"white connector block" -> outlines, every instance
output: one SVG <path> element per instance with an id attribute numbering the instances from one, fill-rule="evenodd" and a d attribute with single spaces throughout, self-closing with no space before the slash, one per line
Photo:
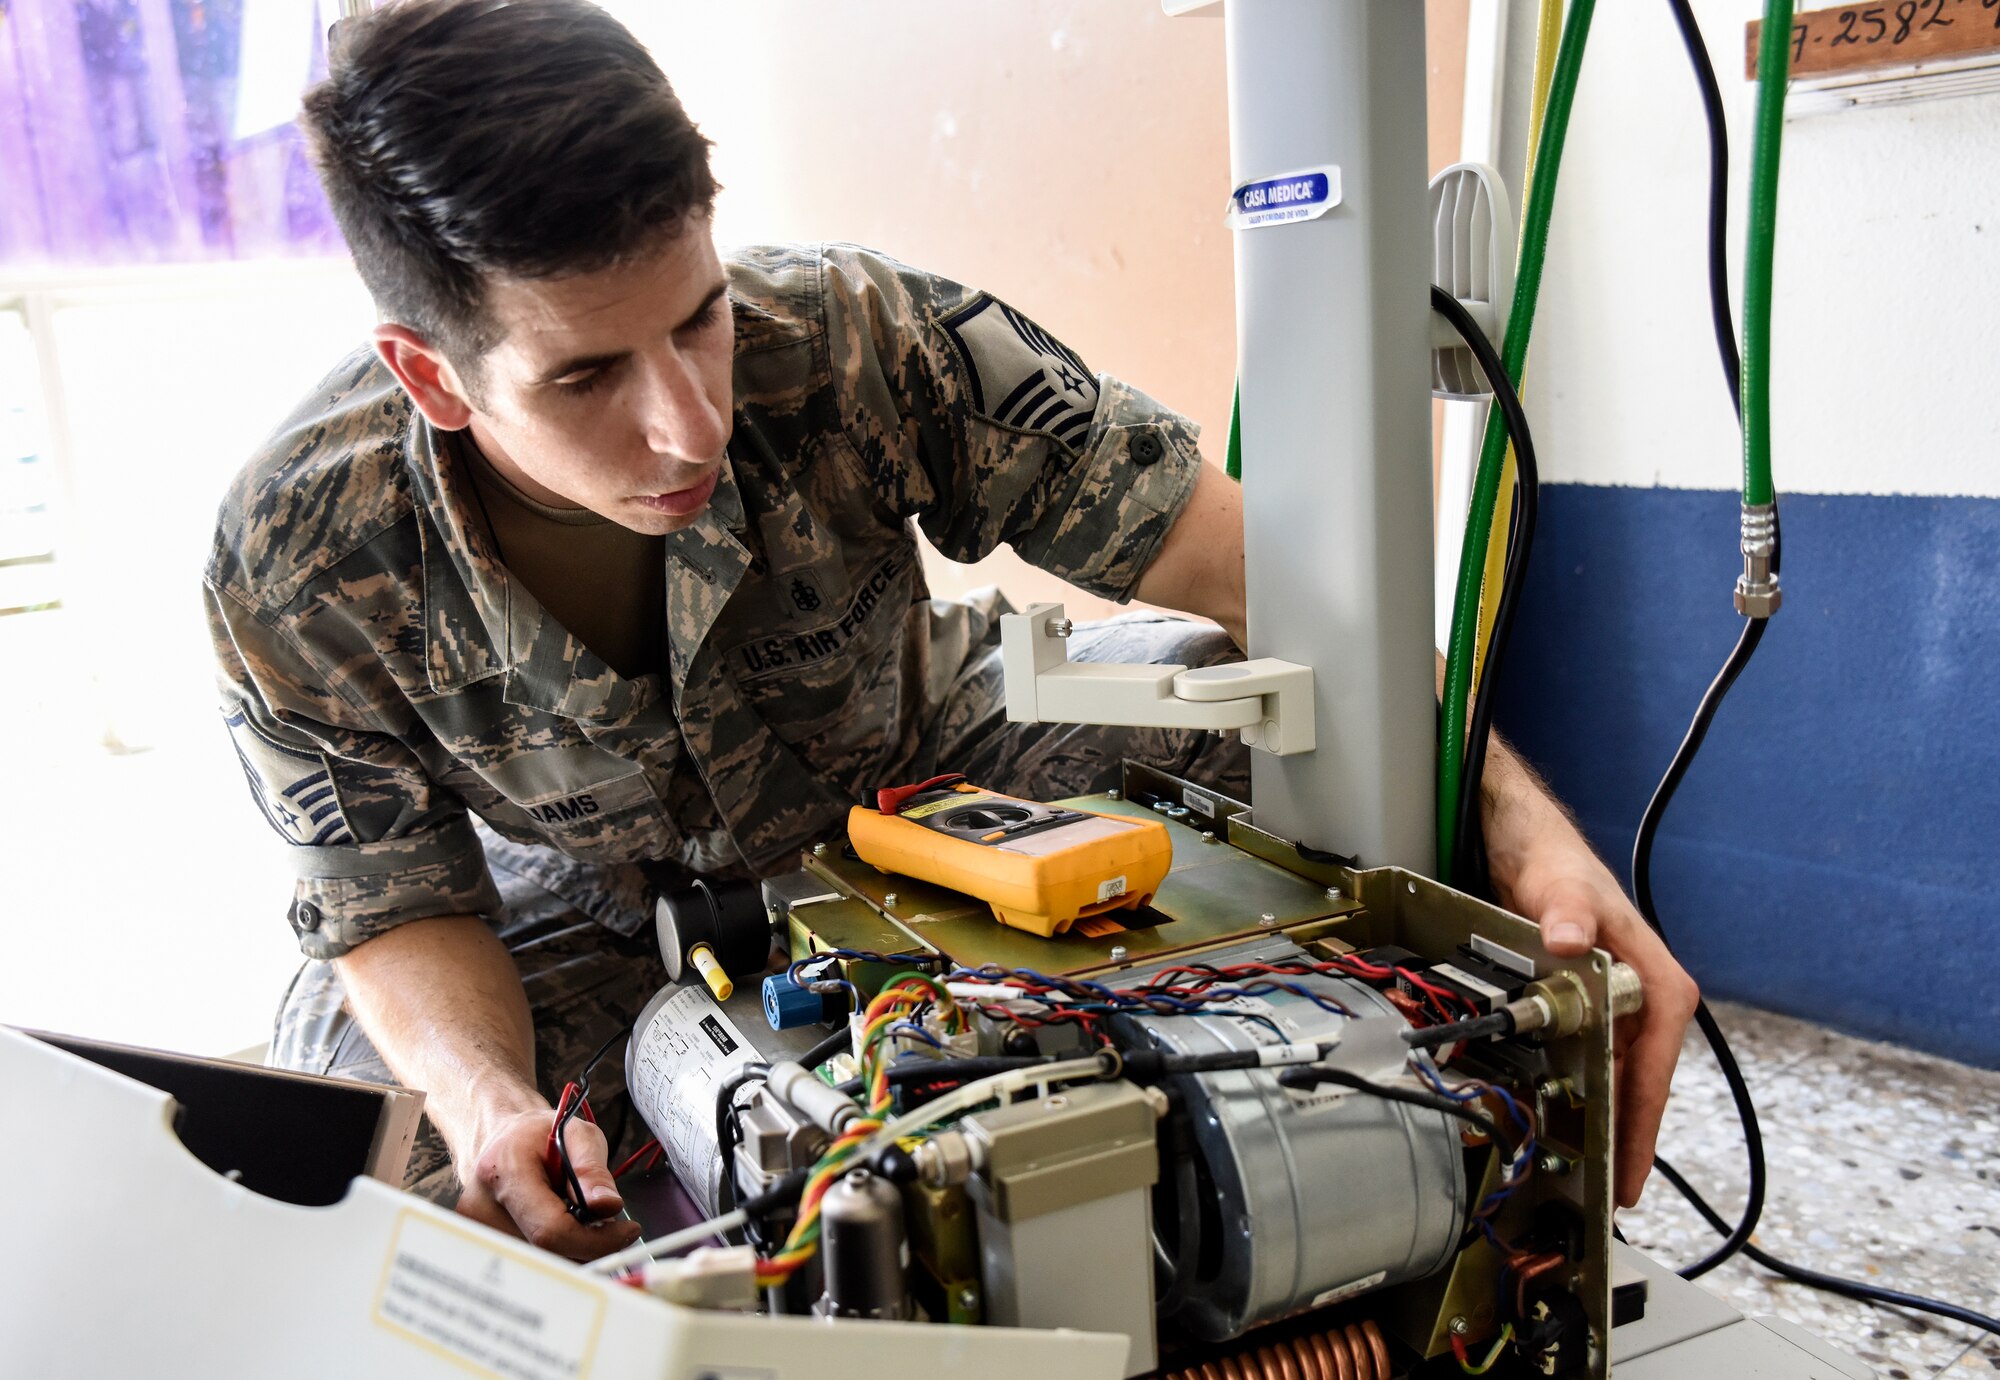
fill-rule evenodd
<path id="1" fill-rule="evenodd" d="M 753 1246 L 732 1247 L 699 1247 L 683 1257 L 650 1261 L 643 1267 L 643 1288 L 649 1293 L 682 1306 L 720 1310 L 751 1311 L 758 1306 L 760 1295 L 756 1280 L 757 1255 Z"/>
<path id="2" fill-rule="evenodd" d="M 1316 745 L 1312 668 L 1271 658 L 1193 669 L 1177 665 L 1071 662 L 1066 649 L 1068 622 L 1061 604 L 1043 603 L 1001 619 L 1007 714 L 1010 721 L 1076 723 L 1221 731 L 1238 730 L 1246 744 L 1280 756 L 1311 751 Z"/>

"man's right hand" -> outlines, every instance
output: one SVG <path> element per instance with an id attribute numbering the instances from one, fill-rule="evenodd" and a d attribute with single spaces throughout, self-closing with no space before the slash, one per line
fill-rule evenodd
<path id="1" fill-rule="evenodd" d="M 506 948 L 477 917 L 451 916 L 412 921 L 378 935 L 335 960 L 352 1011 L 398 1079 L 406 1086 L 427 1090 L 426 1113 L 442 1135 L 462 1183 L 461 1213 L 575 1260 L 592 1259 L 630 1244 L 640 1235 L 636 1224 L 611 1216 L 583 1224 L 570 1217 L 563 1196 L 552 1187 L 543 1157 L 555 1113 L 536 1089 L 533 1024 L 521 978 Z M 564 1137 L 589 1209 L 606 1214 L 618 1212 L 621 1202 L 607 1166 L 607 1147 L 601 1130 L 579 1117 L 572 1119 Z"/>
<path id="2" fill-rule="evenodd" d="M 597 1220 L 580 1222 L 570 1215 L 564 1197 L 551 1186 L 544 1157 L 554 1113 L 545 1103 L 503 1113 L 485 1123 L 458 1163 L 462 1189 L 457 1209 L 461 1214 L 575 1261 L 590 1260 L 632 1244 L 641 1235 L 638 1224 L 617 1216 L 623 1204 L 609 1170 L 605 1137 L 595 1124 L 573 1117 L 564 1135 L 571 1163 L 584 1192 L 586 1206 Z"/>

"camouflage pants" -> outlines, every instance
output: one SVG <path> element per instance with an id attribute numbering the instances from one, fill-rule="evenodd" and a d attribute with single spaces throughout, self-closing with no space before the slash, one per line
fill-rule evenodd
<path id="1" fill-rule="evenodd" d="M 506 906 L 495 928 L 521 972 L 534 1022 L 539 1085 L 551 1102 L 598 1048 L 635 1021 L 642 1007 L 668 980 L 648 930 L 629 940 L 586 918 L 533 881 L 537 849 L 503 840 L 481 827 L 487 858 Z M 955 682 L 923 758 L 927 769 L 962 771 L 978 783 L 1028 798 L 1051 799 L 1114 788 L 1126 759 L 1202 781 L 1239 800 L 1248 798 L 1248 750 L 1232 735 L 1161 729 L 1010 723 L 1005 719 L 1001 656 L 997 644 L 976 654 Z M 278 1011 L 269 1061 L 277 1066 L 377 1083 L 394 1082 L 393 1075 L 346 1007 L 339 976 L 330 962 L 307 961 L 297 973 Z M 1068 649 L 1073 660 L 1209 665 L 1239 657 L 1226 635 L 1212 628 L 1155 614 L 1136 613 L 1075 628 Z M 621 1045 L 610 1049 L 592 1076 L 591 1106 L 613 1140 L 614 1161 L 649 1134 L 627 1110 Z M 440 1202 L 454 1201 L 458 1185 L 442 1140 L 426 1118 L 406 1178 L 406 1187 Z"/>

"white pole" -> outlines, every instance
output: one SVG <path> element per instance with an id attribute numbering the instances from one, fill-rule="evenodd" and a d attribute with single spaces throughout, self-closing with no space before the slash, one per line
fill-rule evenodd
<path id="1" fill-rule="evenodd" d="M 1250 655 L 1310 664 L 1316 671 L 1317 751 L 1292 758 L 1253 753 L 1253 820 L 1274 835 L 1376 864 L 1434 872 L 1435 681 L 1428 370 L 1430 237 L 1427 226 L 1424 7 L 1420 0 L 1226 0 L 1232 170 L 1237 186 L 1331 164 L 1339 168 L 1341 203 L 1319 218 L 1238 228 L 1236 246 Z"/>

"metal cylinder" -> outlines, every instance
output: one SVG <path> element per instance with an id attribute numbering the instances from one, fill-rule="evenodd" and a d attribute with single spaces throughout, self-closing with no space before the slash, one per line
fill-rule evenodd
<path id="1" fill-rule="evenodd" d="M 1190 1122 L 1194 1152 L 1164 1166 L 1153 1213 L 1161 1255 L 1175 1263 L 1166 1307 L 1192 1335 L 1209 1342 L 1231 1339 L 1260 1323 L 1430 1274 L 1452 1260 L 1465 1222 L 1467 1189 L 1458 1124 L 1443 1112 L 1332 1088 L 1298 1093 L 1281 1086 L 1273 1068 L 1182 1075 L 1175 1081 Z M 1308 976 L 1285 979 L 1342 1004 L 1359 1019 L 1350 1020 L 1287 992 L 1237 1000 L 1226 1015 L 1121 1018 L 1121 1044 L 1137 1034 L 1159 1048 L 1190 1054 L 1254 1049 L 1282 1038 L 1287 1041 L 1339 1041 L 1331 1061 L 1376 1082 L 1404 1077 L 1406 1060 L 1430 1057 L 1402 1046 L 1403 1017 L 1376 990 L 1351 979 Z M 1280 938 L 1213 959 L 1218 963 L 1296 959 L 1302 954 Z"/>
<path id="2" fill-rule="evenodd" d="M 907 1249 L 900 1194 L 893 1185 L 865 1169 L 851 1170 L 825 1194 L 821 1204 L 821 1256 L 826 1287 L 821 1311 L 830 1316 L 901 1320 L 909 1316 L 906 1285 Z"/>
<path id="3" fill-rule="evenodd" d="M 720 1091 L 744 1068 L 798 1056 L 820 1037 L 817 1027 L 773 1032 L 762 1018 L 760 994 L 748 984 L 727 1003 L 718 1004 L 704 985 L 663 987 L 640 1013 L 625 1055 L 625 1080 L 634 1108 L 664 1148 L 673 1173 L 706 1215 L 719 1209 L 724 1158 L 717 1136 L 717 1104 Z"/>

